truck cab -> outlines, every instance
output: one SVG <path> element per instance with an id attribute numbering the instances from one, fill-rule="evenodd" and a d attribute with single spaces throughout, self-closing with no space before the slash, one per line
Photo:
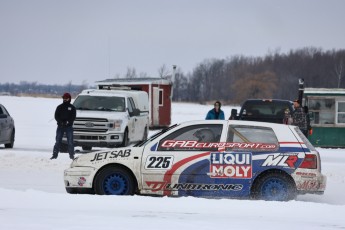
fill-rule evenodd
<path id="1" fill-rule="evenodd" d="M 254 121 L 265 122 L 278 123 L 282 124 L 285 115 L 285 111 L 288 110 L 291 115 L 294 109 L 293 106 L 293 102 L 288 100 L 270 99 L 249 99 L 244 102 L 238 115 L 235 119 L 241 120 Z M 238 112 L 236 111 L 232 111 L 232 115 Z"/>
<path id="2" fill-rule="evenodd" d="M 143 91 L 138 91 L 123 89 L 111 89 L 107 90 L 93 89 L 88 89 L 83 91 L 78 95 L 73 104 L 76 108 L 77 112 L 77 116 L 73 126 L 74 132 L 74 146 L 81 146 L 85 150 L 90 150 L 94 147 L 116 147 L 120 146 L 124 147 L 132 143 L 147 139 L 149 123 L 149 117 L 148 94 Z"/>

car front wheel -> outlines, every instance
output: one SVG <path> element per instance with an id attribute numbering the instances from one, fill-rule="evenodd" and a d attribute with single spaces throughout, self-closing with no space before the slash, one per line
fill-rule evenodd
<path id="1" fill-rule="evenodd" d="M 134 180 L 132 176 L 128 171 L 122 168 L 112 167 L 107 167 L 102 170 L 96 177 L 94 185 L 95 193 L 99 195 L 133 195 L 135 191 L 135 185 Z"/>
<path id="2" fill-rule="evenodd" d="M 13 148 L 14 144 L 15 135 L 15 131 L 13 130 L 11 134 L 10 141 L 10 143 L 6 143 L 5 146 L 5 148 Z"/>

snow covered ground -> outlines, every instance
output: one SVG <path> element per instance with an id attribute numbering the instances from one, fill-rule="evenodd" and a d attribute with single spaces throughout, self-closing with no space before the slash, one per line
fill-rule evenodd
<path id="1" fill-rule="evenodd" d="M 324 195 L 310 195 L 298 196 L 295 201 L 285 202 L 271 202 L 247 200 L 225 199 L 210 199 L 187 197 L 179 198 L 135 196 L 128 197 L 118 196 L 72 195 L 65 193 L 63 178 L 63 170 L 68 167 L 71 161 L 67 154 L 61 153 L 56 161 L 49 160 L 54 142 L 56 125 L 53 116 L 56 106 L 61 103 L 62 99 L 53 99 L 0 96 L 0 103 L 4 105 L 15 119 L 16 129 L 16 141 L 13 149 L 5 149 L 3 145 L 0 146 L 0 230 L 30 229 L 34 230 L 59 229 L 137 229 L 215 229 L 219 228 L 238 229 L 345 229 L 345 149 L 319 149 L 322 160 L 322 171 L 328 178 L 326 191 Z M 172 114 L 172 123 L 193 120 L 204 119 L 207 112 L 212 106 L 184 103 L 173 103 Z M 230 114 L 231 106 L 223 106 L 227 118 Z M 75 149 L 81 151 L 80 147 Z"/>

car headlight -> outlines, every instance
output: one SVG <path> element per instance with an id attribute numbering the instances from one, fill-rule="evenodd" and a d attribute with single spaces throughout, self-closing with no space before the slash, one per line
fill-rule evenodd
<path id="1" fill-rule="evenodd" d="M 121 131 L 122 120 L 115 120 L 113 121 L 108 124 L 108 127 L 117 131 Z"/>

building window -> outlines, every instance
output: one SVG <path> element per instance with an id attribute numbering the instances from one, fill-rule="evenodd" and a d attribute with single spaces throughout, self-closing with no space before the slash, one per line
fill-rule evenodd
<path id="1" fill-rule="evenodd" d="M 312 118 L 314 118 L 311 122 L 312 126 L 314 124 L 321 124 L 319 125 L 328 124 L 334 124 L 335 122 L 335 106 L 336 106 L 334 98 L 310 98 L 308 101 L 309 111 L 314 113 L 314 117 Z"/>
<path id="2" fill-rule="evenodd" d="M 163 89 L 159 89 L 159 106 L 163 106 Z"/>
<path id="3" fill-rule="evenodd" d="M 341 101 L 337 102 L 337 123 L 340 124 L 345 124 L 345 101 Z"/>

